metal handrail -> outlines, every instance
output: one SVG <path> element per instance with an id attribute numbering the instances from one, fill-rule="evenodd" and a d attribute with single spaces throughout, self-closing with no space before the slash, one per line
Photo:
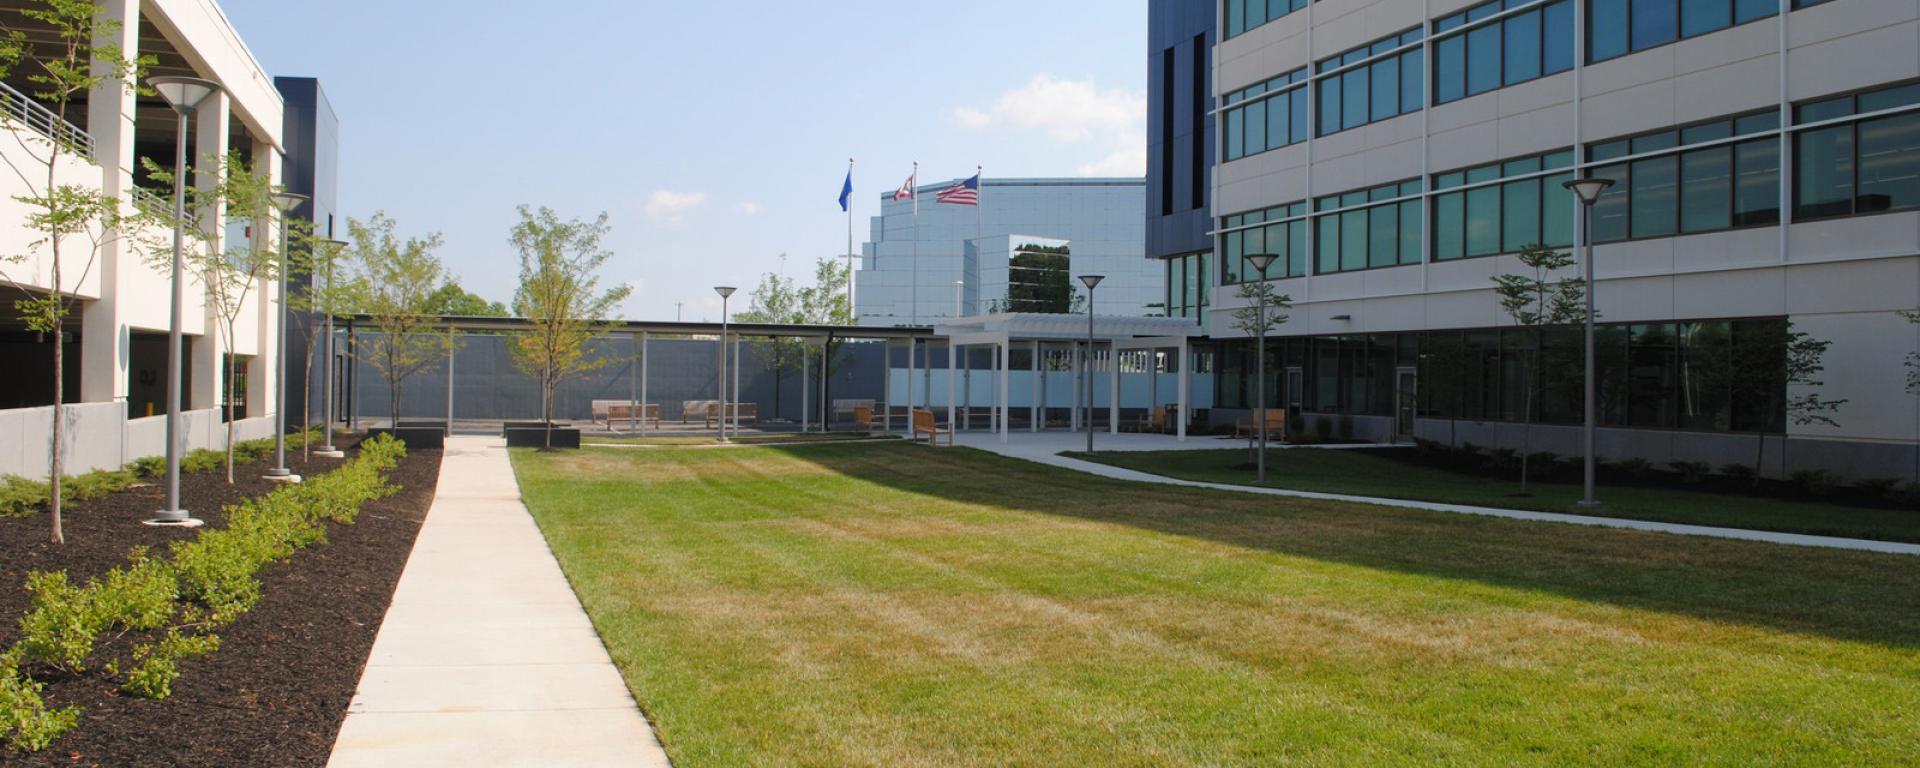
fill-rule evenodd
<path id="1" fill-rule="evenodd" d="M 51 110 L 4 82 L 0 82 L 0 113 L 10 121 L 17 121 L 51 139 L 62 143 L 77 153 L 92 158 L 94 150 L 93 140 L 88 133 L 71 123 L 62 119 Z"/>
<path id="2" fill-rule="evenodd" d="M 142 211 L 155 216 L 169 216 L 172 211 L 171 201 L 159 193 L 147 188 L 135 185 L 131 187 L 130 196 L 134 205 Z"/>

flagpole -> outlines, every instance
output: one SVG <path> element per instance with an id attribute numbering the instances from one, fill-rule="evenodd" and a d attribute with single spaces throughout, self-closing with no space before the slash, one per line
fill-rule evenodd
<path id="1" fill-rule="evenodd" d="M 975 207 L 976 211 L 976 259 L 978 259 L 979 250 L 982 246 L 980 240 L 984 238 L 983 226 L 984 184 L 983 166 L 976 165 L 976 181 L 979 187 L 976 191 Z"/>
<path id="2" fill-rule="evenodd" d="M 854 204 L 857 196 L 849 193 L 847 209 L 847 241 L 846 260 L 848 273 L 846 280 L 846 284 L 848 295 L 849 313 L 854 323 L 858 324 L 858 318 L 855 302 L 853 258 L 854 260 L 853 241 Z M 854 159 L 850 157 L 848 174 L 849 184 L 854 164 Z"/>
<path id="3" fill-rule="evenodd" d="M 913 234 L 910 301 L 911 305 L 910 313 L 911 325 L 918 327 L 918 318 L 917 313 L 918 264 L 918 225 L 917 160 L 913 164 L 913 172 L 909 181 L 909 187 L 911 191 Z"/>

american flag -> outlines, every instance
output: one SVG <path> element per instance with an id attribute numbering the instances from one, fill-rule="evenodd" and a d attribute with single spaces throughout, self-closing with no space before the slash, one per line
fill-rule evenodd
<path id="1" fill-rule="evenodd" d="M 957 182 L 952 186 L 937 193 L 936 202 L 942 203 L 979 206 L 980 173 L 973 177 Z"/>

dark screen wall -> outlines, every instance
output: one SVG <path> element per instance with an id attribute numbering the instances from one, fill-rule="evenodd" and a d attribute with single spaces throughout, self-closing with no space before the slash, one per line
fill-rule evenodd
<path id="1" fill-rule="evenodd" d="M 1146 252 L 1150 258 L 1163 258 L 1210 249 L 1209 172 L 1213 156 L 1210 81 L 1211 46 L 1216 39 L 1215 0 L 1150 0 L 1148 50 L 1149 114 Z"/>
<path id="2" fill-rule="evenodd" d="M 346 221 L 338 214 L 337 183 L 339 121 L 318 79 L 306 77 L 275 77 L 275 85 L 283 99 L 283 142 L 286 155 L 282 182 L 289 191 L 309 197 L 293 214 L 314 222 L 317 236 L 346 239 Z M 313 379 L 309 380 L 302 363 L 310 354 L 305 341 L 305 328 L 312 318 L 296 315 L 289 324 L 287 358 L 290 362 L 283 412 L 291 424 L 297 424 L 303 413 L 301 397 L 307 397 L 317 413 L 321 395 L 319 360 L 315 360 Z"/>

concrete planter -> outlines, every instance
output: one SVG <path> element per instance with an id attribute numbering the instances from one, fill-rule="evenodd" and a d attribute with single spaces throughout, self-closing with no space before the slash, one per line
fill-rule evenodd
<path id="1" fill-rule="evenodd" d="M 369 429 L 367 433 L 368 438 L 381 434 L 391 434 L 412 449 L 419 450 L 440 450 L 444 448 L 445 429 L 443 425 L 436 424 L 429 426 L 409 426 L 407 422 L 396 428 L 381 428 Z"/>
<path id="2" fill-rule="evenodd" d="M 547 429 L 544 424 L 537 422 L 516 422 L 507 424 L 504 430 L 508 447 L 531 447 L 538 448 L 547 446 Z M 552 448 L 580 448 L 581 432 L 578 428 L 566 426 L 556 423 L 552 430 Z"/>

